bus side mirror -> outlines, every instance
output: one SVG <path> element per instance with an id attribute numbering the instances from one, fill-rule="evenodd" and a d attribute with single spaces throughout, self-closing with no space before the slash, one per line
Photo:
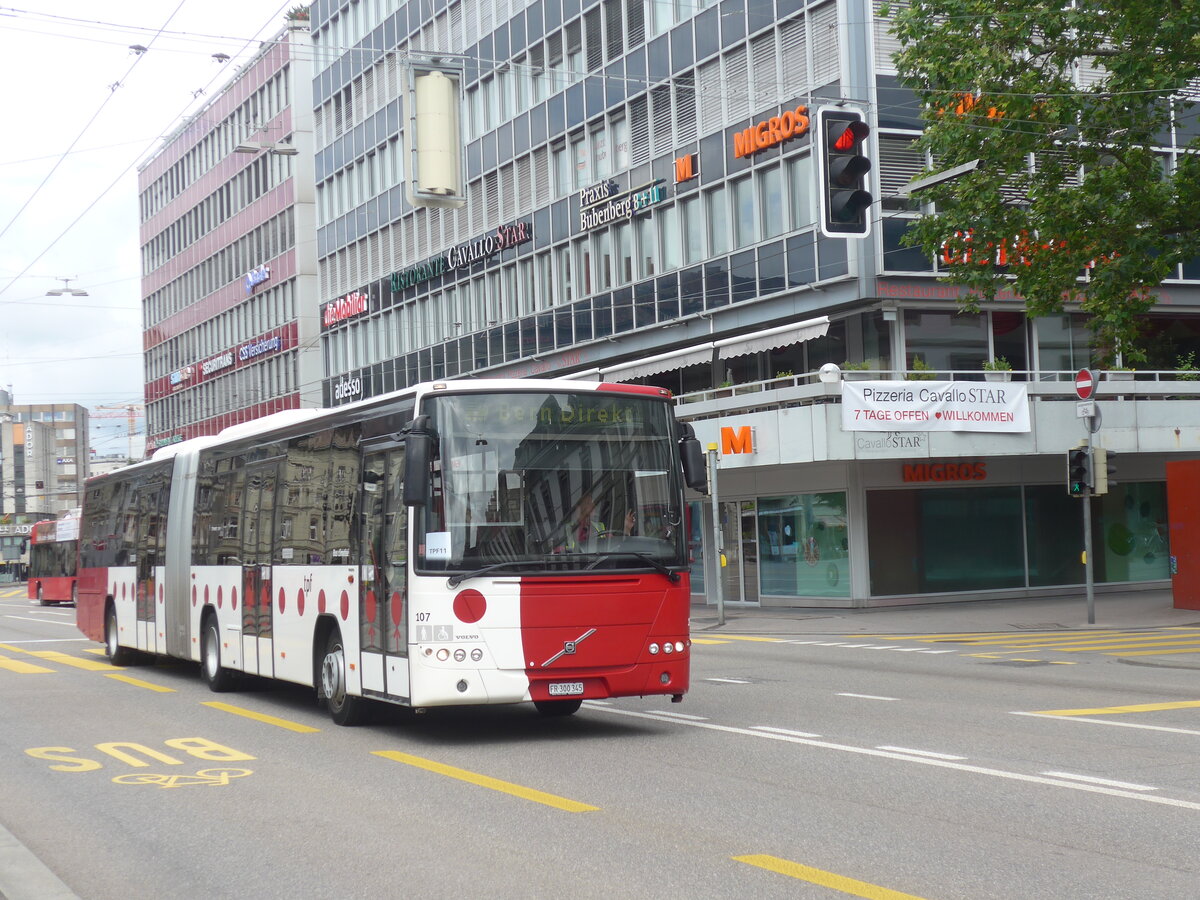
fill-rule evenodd
<path id="1" fill-rule="evenodd" d="M 681 462 L 683 467 L 685 483 L 690 488 L 702 494 L 708 494 L 708 481 L 705 457 L 699 441 L 695 436 L 694 430 L 690 424 L 683 424 L 682 429 L 683 433 L 679 442 Z"/>
<path id="2" fill-rule="evenodd" d="M 415 417 L 405 436 L 406 447 L 403 492 L 403 500 L 406 506 L 424 507 L 429 503 L 431 486 L 431 465 L 436 449 L 436 434 L 429 422 L 429 417 L 424 415 Z"/>

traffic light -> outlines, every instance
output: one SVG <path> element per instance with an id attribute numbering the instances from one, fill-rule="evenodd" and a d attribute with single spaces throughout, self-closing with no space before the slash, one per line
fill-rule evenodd
<path id="1" fill-rule="evenodd" d="M 1067 465 L 1067 483 L 1069 495 L 1078 497 L 1089 495 L 1094 486 L 1091 448 L 1084 446 L 1068 450 Z"/>
<path id="2" fill-rule="evenodd" d="M 1094 480 L 1095 484 L 1094 493 L 1098 495 L 1107 493 L 1111 483 L 1115 483 L 1115 474 L 1116 470 L 1115 463 L 1116 454 L 1103 448 L 1094 448 L 1093 453 Z"/>
<path id="3" fill-rule="evenodd" d="M 868 174 L 872 166 L 871 161 L 864 153 L 865 140 L 871 131 L 862 112 L 850 109 L 821 107 L 817 112 L 817 125 L 815 149 L 818 172 L 821 231 L 826 237 L 864 237 L 870 234 L 870 208 L 873 199 L 869 191 Z"/>

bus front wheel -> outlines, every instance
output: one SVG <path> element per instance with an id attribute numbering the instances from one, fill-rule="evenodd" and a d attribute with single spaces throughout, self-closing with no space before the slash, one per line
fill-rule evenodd
<path id="1" fill-rule="evenodd" d="M 115 610 L 111 605 L 107 607 L 105 618 L 105 652 L 110 663 L 115 666 L 123 666 L 130 665 L 134 659 L 135 652 L 129 648 L 121 646 L 118 639 L 117 619 Z"/>
<path id="2" fill-rule="evenodd" d="M 227 692 L 235 687 L 236 673 L 221 665 L 220 638 L 216 615 L 211 615 L 207 620 L 202 630 L 201 651 L 201 663 L 203 678 L 212 692 Z"/>
<path id="3" fill-rule="evenodd" d="M 321 696 L 325 698 L 326 704 L 333 720 L 337 725 L 350 726 L 359 724 L 366 719 L 366 699 L 349 695 L 347 689 L 345 649 L 339 632 L 335 629 L 329 636 L 324 656 L 321 663 L 320 678 Z"/>

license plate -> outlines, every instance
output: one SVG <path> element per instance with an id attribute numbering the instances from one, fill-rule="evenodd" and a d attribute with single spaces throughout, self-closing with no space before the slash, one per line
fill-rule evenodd
<path id="1" fill-rule="evenodd" d="M 560 683 L 549 683 L 548 687 L 548 691 L 551 696 L 571 696 L 584 694 L 584 684 L 581 682 L 562 682 Z"/>

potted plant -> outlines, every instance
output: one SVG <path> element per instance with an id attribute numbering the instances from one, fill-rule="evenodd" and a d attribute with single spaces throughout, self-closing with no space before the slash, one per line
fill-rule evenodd
<path id="1" fill-rule="evenodd" d="M 1195 359 L 1195 351 L 1193 350 L 1184 355 L 1181 355 L 1176 359 L 1177 371 L 1176 379 L 1182 381 L 1193 381 L 1200 380 L 1200 367 L 1197 367 Z"/>
<path id="2" fill-rule="evenodd" d="M 794 372 L 790 369 L 776 371 L 774 374 L 774 383 L 769 386 L 776 388 L 786 387 L 791 385 L 794 379 Z"/>
<path id="3" fill-rule="evenodd" d="M 993 359 L 983 361 L 983 367 L 985 380 L 990 381 L 1001 381 L 1006 382 L 1011 380 L 1012 374 L 1012 365 L 1004 356 L 998 356 Z"/>
<path id="4" fill-rule="evenodd" d="M 920 356 L 914 356 L 911 366 L 911 371 L 906 376 L 906 380 L 936 380 L 937 374 Z"/>
<path id="5" fill-rule="evenodd" d="M 871 380 L 870 367 L 869 361 L 863 360 L 864 361 L 854 362 L 847 361 L 840 364 L 840 367 L 843 371 L 843 379 L 850 381 L 856 381 Z"/>
<path id="6" fill-rule="evenodd" d="M 1135 370 L 1130 367 L 1118 366 L 1110 369 L 1105 372 L 1105 379 L 1112 381 L 1133 381 Z"/>

